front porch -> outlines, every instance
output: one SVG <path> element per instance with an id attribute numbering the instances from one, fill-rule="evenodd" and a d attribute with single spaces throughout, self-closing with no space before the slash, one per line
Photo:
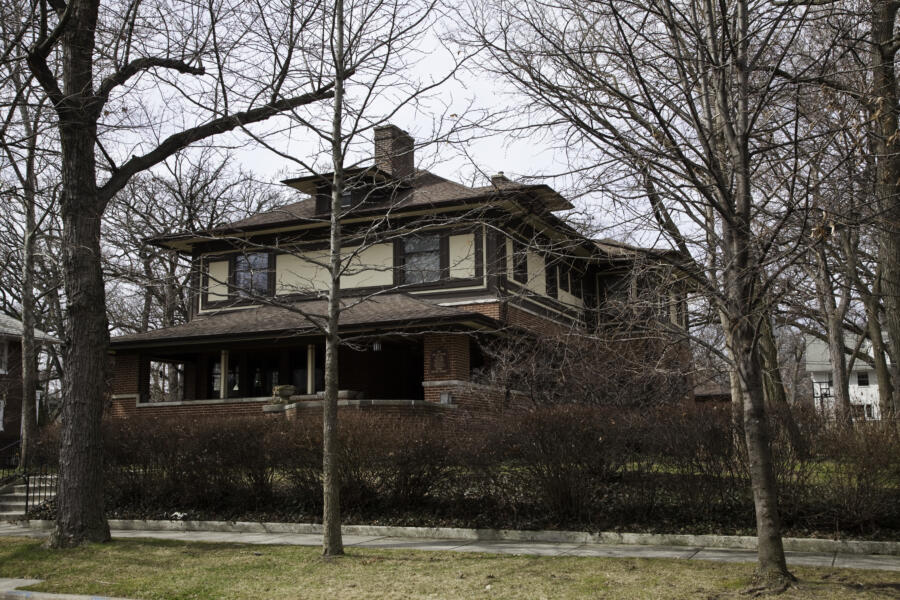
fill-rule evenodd
<path id="1" fill-rule="evenodd" d="M 292 417 L 310 410 L 321 409 L 324 393 L 325 345 L 322 337 L 297 337 L 275 340 L 240 341 L 115 350 L 111 401 L 107 414 L 111 417 L 153 416 L 252 415 L 266 414 Z M 396 333 L 357 339 L 339 348 L 339 404 L 342 408 L 375 409 L 391 412 L 454 407 L 471 394 L 469 387 L 472 369 L 482 367 L 483 360 L 476 341 L 470 332 L 447 331 L 435 333 Z M 295 392 L 288 398 L 277 397 L 276 386 L 292 385 Z"/>

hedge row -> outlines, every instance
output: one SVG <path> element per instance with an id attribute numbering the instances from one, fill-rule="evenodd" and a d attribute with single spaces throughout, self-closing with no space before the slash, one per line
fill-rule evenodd
<path id="1" fill-rule="evenodd" d="M 732 427 L 727 411 L 666 409 L 630 414 L 586 407 L 560 406 L 505 416 L 495 422 L 459 423 L 375 416 L 370 413 L 341 415 L 341 503 L 348 520 L 383 523 L 493 527 L 741 532 L 754 527 L 747 461 L 739 432 Z M 318 421 L 293 422 L 262 418 L 193 421 L 130 421 L 107 422 L 104 433 L 108 513 L 128 517 L 157 517 L 179 513 L 199 518 L 316 520 L 321 510 L 321 427 Z M 794 451 L 778 423 L 772 422 L 782 518 L 787 531 L 876 536 L 900 531 L 900 430 L 896 423 L 862 423 L 845 431 L 811 417 L 801 420 L 804 454 Z M 44 447 L 53 448 L 55 441 L 47 439 Z"/>

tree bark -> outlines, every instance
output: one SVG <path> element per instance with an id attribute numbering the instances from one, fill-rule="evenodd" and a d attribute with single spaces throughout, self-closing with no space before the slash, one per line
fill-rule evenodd
<path id="1" fill-rule="evenodd" d="M 22 349 L 22 391 L 20 445 L 20 468 L 24 470 L 28 469 L 37 435 L 37 409 L 36 404 L 37 368 L 35 335 L 34 288 L 35 239 L 37 232 L 35 204 L 36 200 L 37 178 L 35 167 L 37 148 L 36 134 L 28 117 L 27 110 L 23 107 L 21 111 L 28 141 L 28 152 L 23 184 L 23 207 L 26 219 L 23 245 L 22 289 L 21 293 L 23 330 L 21 339 Z"/>
<path id="2" fill-rule="evenodd" d="M 841 304 L 835 302 L 833 284 L 825 250 L 825 240 L 821 239 L 817 242 L 816 253 L 816 284 L 822 315 L 825 319 L 826 333 L 832 370 L 832 391 L 834 399 L 834 417 L 844 426 L 852 423 L 851 405 L 849 395 L 849 382 L 846 359 L 843 321 L 849 305 L 849 289 L 841 290 Z"/>
<path id="3" fill-rule="evenodd" d="M 791 446 L 796 454 L 800 456 L 806 456 L 807 448 L 792 412 L 782 378 L 778 356 L 778 349 L 770 319 L 767 314 L 762 320 L 761 327 L 759 349 L 762 360 L 765 398 L 769 407 L 780 417 L 783 425 L 786 429 Z"/>
<path id="4" fill-rule="evenodd" d="M 787 569 L 781 535 L 777 501 L 777 489 L 771 449 L 771 441 L 766 417 L 762 375 L 757 355 L 753 348 L 753 331 L 746 323 L 737 329 L 736 342 L 740 348 L 738 366 L 745 398 L 744 403 L 744 429 L 755 509 L 758 543 L 758 575 L 764 583 L 782 587 L 794 579 Z"/>
<path id="5" fill-rule="evenodd" d="M 67 124 L 61 127 L 63 185 L 66 197 L 62 205 L 63 224 L 63 263 L 65 279 L 67 327 L 66 375 L 64 379 L 59 477 L 59 493 L 57 499 L 57 524 L 50 543 L 56 547 L 77 546 L 84 542 L 109 541 L 110 535 L 103 508 L 103 494 L 101 424 L 107 377 L 108 325 L 105 309 L 105 293 L 100 264 L 100 230 L 102 207 L 97 200 L 94 172 L 94 151 L 95 127 L 91 123 Z"/>
<path id="6" fill-rule="evenodd" d="M 99 3 L 89 1 L 71 0 L 67 10 L 70 20 L 62 37 L 63 59 L 63 95 L 56 105 L 59 121 L 62 190 L 61 209 L 63 222 L 62 259 L 65 281 L 67 326 L 66 371 L 63 386 L 62 428 L 60 433 L 59 486 L 56 527 L 51 537 L 51 545 L 58 547 L 77 546 L 86 541 L 101 542 L 111 539 L 103 507 L 102 447 L 100 430 L 106 386 L 109 337 L 100 249 L 101 219 L 105 204 L 99 197 L 96 183 L 95 144 L 97 137 L 96 99 L 93 84 L 93 54 Z"/>
<path id="7" fill-rule="evenodd" d="M 338 410 L 337 406 L 339 386 L 338 372 L 340 303 L 341 247 L 341 228 L 342 196 L 345 183 L 343 169 L 344 157 L 343 153 L 344 47 L 343 29 L 344 25 L 343 0 L 336 0 L 334 8 L 334 28 L 335 40 L 332 48 L 336 80 L 334 91 L 334 104 L 331 139 L 333 173 L 330 224 L 330 285 L 328 293 L 328 313 L 326 330 L 325 391 L 323 418 L 323 556 L 338 556 L 343 554 L 340 505 L 340 476 L 339 467 L 340 455 L 338 431 Z"/>
<path id="8" fill-rule="evenodd" d="M 900 107 L 900 97 L 894 64 L 897 50 L 895 28 L 899 4 L 893 0 L 872 0 L 872 44 L 871 57 L 873 84 L 872 97 L 874 104 L 871 108 L 875 122 L 874 130 L 876 162 L 876 178 L 875 193 L 881 215 L 880 226 L 879 260 L 883 276 L 881 284 L 884 295 L 885 321 L 892 356 L 900 361 L 900 132 L 898 126 Z"/>

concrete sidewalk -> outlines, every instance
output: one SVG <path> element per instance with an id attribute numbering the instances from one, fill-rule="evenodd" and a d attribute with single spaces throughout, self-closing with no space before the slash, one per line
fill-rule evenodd
<path id="1" fill-rule="evenodd" d="M 550 556 L 667 558 L 729 562 L 755 562 L 757 554 L 754 550 L 654 545 L 619 545 L 609 544 L 500 541 L 461 539 L 436 539 L 344 534 L 344 546 L 396 550 L 447 551 Z M 196 542 L 320 546 L 322 535 L 311 533 L 263 533 L 204 531 L 114 530 L 112 534 L 114 539 L 160 539 Z M 820 553 L 806 552 L 786 552 L 788 564 L 819 567 L 886 570 L 900 572 L 900 556 L 853 554 L 837 552 Z M 0 524 L 0 536 L 44 538 L 50 534 L 47 529 L 36 529 L 14 524 Z"/>

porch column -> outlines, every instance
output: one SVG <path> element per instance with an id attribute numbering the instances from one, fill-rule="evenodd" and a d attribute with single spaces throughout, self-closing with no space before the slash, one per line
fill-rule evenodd
<path id="1" fill-rule="evenodd" d="M 316 346 L 310 343 L 307 347 L 307 372 L 306 393 L 309 395 L 315 394 L 315 354 Z"/>
<path id="2" fill-rule="evenodd" d="M 424 378 L 423 382 L 425 401 L 440 402 L 455 402 L 454 395 L 456 389 L 470 380 L 470 354 L 469 350 L 470 338 L 465 334 L 444 333 L 440 334 L 424 334 L 423 344 L 424 362 Z"/>

